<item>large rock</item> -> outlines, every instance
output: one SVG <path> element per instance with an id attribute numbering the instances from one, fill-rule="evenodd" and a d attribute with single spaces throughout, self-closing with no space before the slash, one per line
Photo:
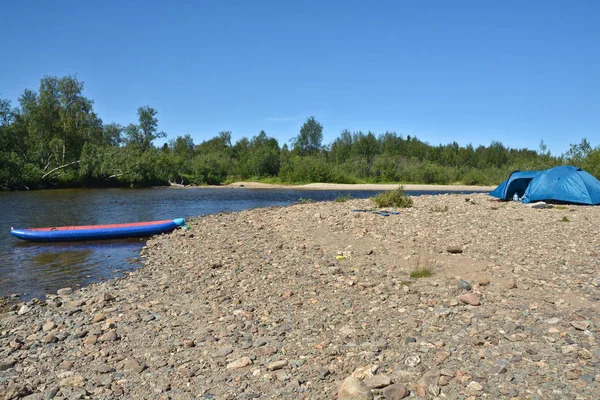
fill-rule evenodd
<path id="1" fill-rule="evenodd" d="M 373 396 L 372 392 L 368 389 L 366 385 L 354 377 L 350 376 L 343 381 L 338 391 L 338 400 L 372 400 Z"/>

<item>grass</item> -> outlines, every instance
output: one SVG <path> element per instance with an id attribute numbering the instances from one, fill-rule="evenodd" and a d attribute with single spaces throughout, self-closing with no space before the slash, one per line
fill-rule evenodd
<path id="1" fill-rule="evenodd" d="M 411 279 L 415 279 L 424 278 L 432 276 L 432 272 L 431 269 L 427 268 L 422 268 L 420 269 L 414 270 L 410 273 L 410 277 Z"/>
<path id="2" fill-rule="evenodd" d="M 568 207 L 563 205 L 554 205 L 553 208 L 556 209 L 560 210 L 564 210 L 568 209 Z"/>
<path id="3" fill-rule="evenodd" d="M 388 207 L 407 208 L 412 206 L 413 202 L 409 196 L 405 195 L 403 187 L 399 186 L 397 189 L 380 193 L 371 199 L 377 206 L 381 208 Z"/>
<path id="4" fill-rule="evenodd" d="M 417 279 L 430 277 L 433 274 L 432 269 L 424 265 L 427 263 L 427 254 L 425 250 L 419 249 L 416 256 L 414 269 L 411 271 L 410 276 L 411 279 Z"/>
<path id="5" fill-rule="evenodd" d="M 313 203 L 314 201 L 313 199 L 309 198 L 299 198 L 297 202 L 297 203 L 304 204 Z"/>
<path id="6" fill-rule="evenodd" d="M 352 199 L 352 198 L 351 194 L 346 194 L 346 195 L 339 193 L 335 200 L 333 201 L 338 202 L 345 202 Z"/>
<path id="7" fill-rule="evenodd" d="M 565 216 L 559 221 L 564 222 L 570 222 L 568 218 L 568 217 Z"/>

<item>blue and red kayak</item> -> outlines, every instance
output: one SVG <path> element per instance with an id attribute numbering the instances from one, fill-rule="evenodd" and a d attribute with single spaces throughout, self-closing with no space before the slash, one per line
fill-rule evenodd
<path id="1" fill-rule="evenodd" d="M 143 222 L 119 224 L 81 226 L 71 226 L 40 228 L 17 229 L 11 228 L 10 234 L 23 240 L 48 242 L 67 241 L 96 240 L 115 239 L 137 237 L 145 237 L 173 231 L 176 227 L 181 227 L 185 225 L 185 219 L 181 218 L 171 220 L 167 220 Z"/>

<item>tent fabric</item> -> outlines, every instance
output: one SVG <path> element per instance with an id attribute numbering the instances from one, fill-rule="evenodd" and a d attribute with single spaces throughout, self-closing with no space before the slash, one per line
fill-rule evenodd
<path id="1" fill-rule="evenodd" d="M 523 196 L 522 201 L 524 203 L 539 201 L 550 201 L 579 204 L 595 205 L 600 204 L 600 181 L 587 172 L 579 168 L 572 166 L 558 166 L 542 172 L 532 179 Z"/>
<path id="2" fill-rule="evenodd" d="M 524 194 L 526 189 L 530 183 L 541 171 L 513 171 L 511 175 L 489 194 L 502 200 L 511 200 L 516 192 L 520 199 Z"/>

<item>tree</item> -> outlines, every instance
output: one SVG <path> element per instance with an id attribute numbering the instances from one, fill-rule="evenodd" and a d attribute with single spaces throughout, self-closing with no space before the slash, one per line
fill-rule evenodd
<path id="1" fill-rule="evenodd" d="M 158 138 L 166 137 L 166 133 L 158 130 L 158 120 L 155 116 L 159 113 L 150 106 L 144 106 L 139 108 L 137 113 L 138 115 L 139 124 L 137 125 L 131 124 L 126 128 L 125 133 L 127 137 L 127 143 L 136 147 L 142 151 L 147 151 L 151 146 L 153 141 Z"/>
<path id="2" fill-rule="evenodd" d="M 322 149 L 323 127 L 312 115 L 306 121 L 301 128 L 299 134 L 293 142 L 293 149 L 302 156 L 317 154 Z"/>

